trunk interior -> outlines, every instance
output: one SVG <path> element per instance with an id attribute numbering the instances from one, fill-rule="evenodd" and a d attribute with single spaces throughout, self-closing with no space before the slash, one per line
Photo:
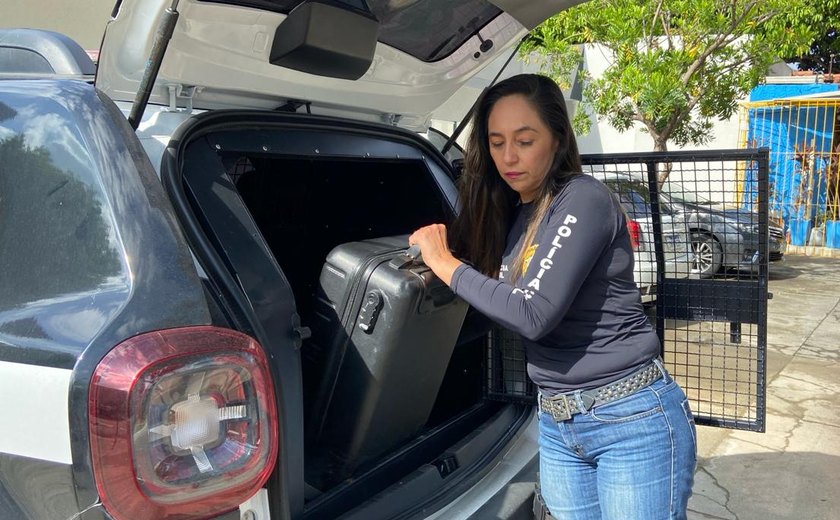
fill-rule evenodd
<path id="1" fill-rule="evenodd" d="M 360 455 L 357 460 L 347 461 L 346 453 L 329 453 L 352 448 L 350 440 L 342 439 L 358 420 L 352 412 L 354 400 L 370 399 L 371 403 L 359 403 L 357 413 L 362 414 L 383 400 L 382 394 L 400 392 L 400 383 L 384 381 L 370 394 L 347 395 L 340 420 L 333 421 L 333 431 L 317 436 L 315 431 L 323 413 L 340 413 L 319 402 L 325 386 L 337 386 L 337 371 L 327 360 L 333 342 L 350 342 L 349 349 L 364 348 L 346 334 L 342 326 L 337 333 L 333 322 L 344 314 L 333 309 L 339 302 L 326 300 L 320 287 L 323 267 L 330 251 L 339 244 L 391 237 L 394 249 L 407 247 L 407 234 L 425 224 L 449 221 L 451 213 L 422 161 L 373 161 L 367 160 L 251 158 L 239 156 L 235 161 L 237 172 L 233 176 L 238 191 L 291 285 L 302 324 L 312 329 L 312 337 L 304 341 L 301 351 L 303 370 L 307 481 L 319 490 L 325 490 L 377 463 L 378 457 Z M 447 355 L 440 387 L 426 421 L 409 437 L 415 437 L 451 419 L 480 402 L 483 396 L 482 361 L 485 343 L 483 338 L 465 338 L 450 352 L 434 344 L 434 334 L 430 332 L 426 356 Z M 352 392 L 374 368 L 360 361 L 358 367 L 347 367 L 351 360 L 344 358 L 342 369 L 356 371 L 347 375 L 352 381 L 334 392 Z M 397 449 L 401 440 L 409 441 L 404 429 L 395 424 L 390 428 L 398 438 L 388 438 L 387 431 L 379 433 L 378 444 L 382 457 Z M 394 423 L 415 420 L 396 411 L 387 419 Z M 409 378 L 425 376 L 421 371 L 402 368 L 402 375 Z M 418 406 L 418 396 L 406 396 L 405 410 Z M 394 345 L 393 356 L 400 356 L 407 345 Z M 387 363 L 382 352 L 379 358 L 368 364 Z M 392 363 L 388 370 L 400 370 L 399 363 Z M 347 309 L 353 322 L 358 314 Z M 322 443 L 316 437 L 333 438 Z"/>
<path id="2" fill-rule="evenodd" d="M 292 291 L 301 324 L 312 329 L 301 345 L 304 429 L 304 473 L 308 517 L 337 517 L 353 509 L 366 499 L 426 468 L 435 468 L 441 488 L 419 490 L 427 497 L 444 491 L 448 475 L 474 471 L 479 457 L 475 447 L 486 455 L 504 444 L 503 440 L 519 427 L 526 408 L 487 399 L 488 321 L 471 311 L 454 320 L 456 329 L 447 336 L 392 333 L 401 342 L 408 336 L 427 351 L 416 359 L 444 356 L 431 378 L 422 391 L 401 389 L 407 381 L 429 377 L 428 371 L 400 361 L 403 344 L 393 346 L 385 368 L 377 367 L 380 346 L 369 347 L 376 355 L 353 365 L 352 354 L 370 337 L 354 328 L 361 304 L 342 312 L 342 302 L 325 296 L 324 277 L 337 268 L 324 265 L 334 247 L 353 242 L 383 239 L 389 244 L 407 244 L 407 235 L 423 225 L 452 220 L 455 189 L 442 164 L 417 136 L 393 132 L 374 134 L 349 130 L 274 126 L 257 129 L 219 129 L 191 142 L 184 156 L 183 181 L 194 209 L 205 208 L 199 219 L 225 241 L 213 220 L 219 218 L 202 199 L 227 191 L 226 200 L 243 204 Z M 339 279 L 371 275 L 363 271 L 340 273 Z M 439 336 L 455 343 L 448 348 L 434 344 Z M 335 327 L 335 320 L 349 321 L 350 325 Z M 393 369 L 401 371 L 397 378 L 388 377 Z M 362 280 L 359 299 L 367 294 Z M 391 304 L 388 294 L 382 316 Z"/>

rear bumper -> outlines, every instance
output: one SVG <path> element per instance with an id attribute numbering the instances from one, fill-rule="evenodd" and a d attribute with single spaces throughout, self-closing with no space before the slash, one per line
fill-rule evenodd
<path id="1" fill-rule="evenodd" d="M 485 520 L 489 518 L 508 520 L 534 520 L 534 499 L 539 463 L 539 459 L 537 455 L 521 472 L 499 492 L 472 515 L 467 520 Z"/>
<path id="2" fill-rule="evenodd" d="M 487 472 L 485 476 L 456 499 L 426 518 L 426 520 L 478 520 L 490 518 L 497 520 L 533 519 L 532 506 L 539 465 L 538 448 L 538 438 L 537 407 L 534 406 L 531 415 L 516 440 L 510 444 L 507 450 L 492 463 L 494 467 Z"/>

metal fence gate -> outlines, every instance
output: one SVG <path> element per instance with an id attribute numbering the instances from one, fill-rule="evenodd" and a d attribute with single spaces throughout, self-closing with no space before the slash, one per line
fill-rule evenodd
<path id="1" fill-rule="evenodd" d="M 764 432 L 765 420 L 766 348 L 768 261 L 781 259 L 785 248 L 784 232 L 777 226 L 768 226 L 768 153 L 767 149 L 631 154 L 584 155 L 584 172 L 601 180 L 616 193 L 626 213 L 635 258 L 635 276 L 646 309 L 658 333 L 666 366 L 687 393 L 698 424 Z M 507 331 L 496 330 L 491 336 L 487 359 L 487 398 L 533 403 L 534 387 L 526 377 L 524 352 L 518 338 Z"/>
<path id="2" fill-rule="evenodd" d="M 768 262 L 772 254 L 779 259 L 785 248 L 782 229 L 768 227 L 768 153 L 766 149 L 585 156 L 585 169 L 614 188 L 628 213 L 631 237 L 637 236 L 636 271 L 637 282 L 656 284 L 652 287 L 641 287 L 650 309 L 655 309 L 655 321 L 666 366 L 688 394 L 697 423 L 763 432 L 765 423 L 766 346 Z"/>

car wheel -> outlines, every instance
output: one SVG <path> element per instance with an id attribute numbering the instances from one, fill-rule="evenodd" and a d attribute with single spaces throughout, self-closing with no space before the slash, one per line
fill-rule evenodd
<path id="1" fill-rule="evenodd" d="M 722 263 L 722 249 L 718 241 L 710 235 L 700 232 L 693 232 L 691 235 L 691 242 L 693 255 L 692 266 L 692 274 L 698 274 L 703 278 L 711 277 L 719 271 Z"/>

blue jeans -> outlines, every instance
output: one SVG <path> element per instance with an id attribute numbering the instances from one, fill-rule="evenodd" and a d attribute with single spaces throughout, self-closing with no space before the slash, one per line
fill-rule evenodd
<path id="1" fill-rule="evenodd" d="M 540 443 L 540 477 L 541 493 L 552 516 L 557 519 L 590 520 L 632 520 L 685 519 L 688 499 L 691 494 L 696 460 L 696 433 L 693 417 L 684 393 L 674 380 L 667 376 L 624 398 L 599 406 L 559 423 L 548 413 L 539 411 Z"/>

